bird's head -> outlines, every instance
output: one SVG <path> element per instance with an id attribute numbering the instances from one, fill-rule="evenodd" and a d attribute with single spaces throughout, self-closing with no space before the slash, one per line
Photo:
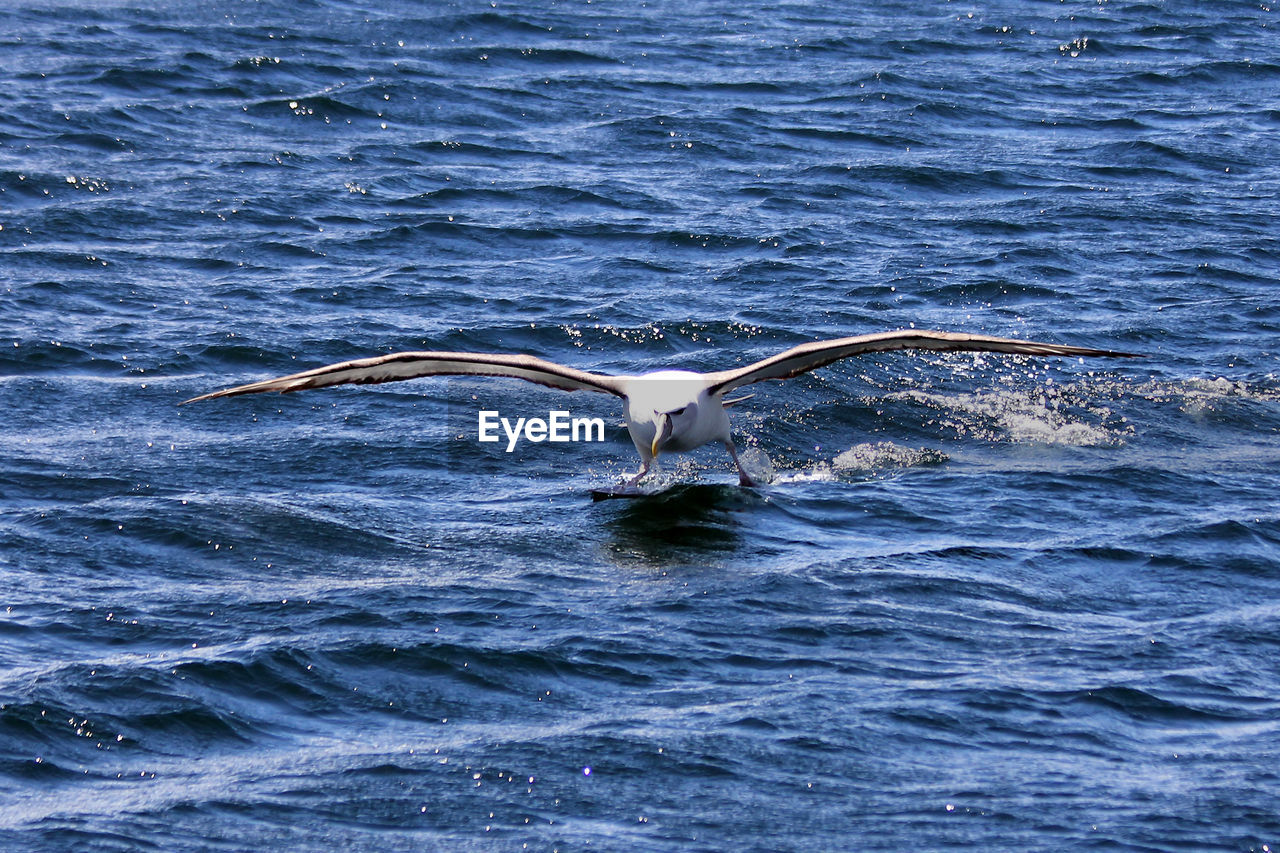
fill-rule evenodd
<path id="1" fill-rule="evenodd" d="M 667 411 L 653 411 L 654 435 L 650 450 L 655 459 L 667 444 L 681 445 L 684 434 L 697 419 L 697 405 L 695 401 L 678 408 Z"/>

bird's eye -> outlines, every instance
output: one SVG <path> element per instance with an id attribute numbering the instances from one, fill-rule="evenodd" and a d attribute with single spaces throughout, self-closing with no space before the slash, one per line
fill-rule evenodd
<path id="1" fill-rule="evenodd" d="M 688 409 L 688 405 L 687 405 L 678 409 L 670 411 L 666 413 L 669 416 L 674 417 L 678 417 L 684 414 L 687 409 Z"/>

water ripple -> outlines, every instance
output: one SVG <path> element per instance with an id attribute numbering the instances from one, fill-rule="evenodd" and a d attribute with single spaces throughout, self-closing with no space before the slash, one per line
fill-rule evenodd
<path id="1" fill-rule="evenodd" d="M 1237 4 L 848 8 L 827 3 L 731 8 L 696 1 L 679 10 L 533 3 L 518 10 L 290 2 L 278 8 L 15 5 L 0 36 L 0 258 L 0 579 L 0 845 L 29 850 L 211 847 L 777 849 L 900 849 L 927 837 L 948 848 L 1260 849 L 1276 843 L 1277 451 L 1277 273 L 1273 12 Z M 723 369 L 811 340 L 914 325 L 1131 349 L 1143 358 L 1122 363 L 900 352 L 847 362 L 757 392 L 733 410 L 737 443 L 773 483 L 744 491 L 720 448 L 666 465 L 649 500 L 590 502 L 588 489 L 620 480 L 638 465 L 615 399 L 569 397 L 518 383 L 433 379 L 387 387 L 175 405 L 214 388 L 376 353 L 421 349 L 528 352 L 590 370 Z M 529 413 L 566 405 L 607 419 L 605 443 L 490 451 L 467 440 L 479 405 Z"/>

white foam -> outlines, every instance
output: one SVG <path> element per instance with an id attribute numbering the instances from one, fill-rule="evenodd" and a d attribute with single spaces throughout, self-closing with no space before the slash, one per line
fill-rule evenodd
<path id="1" fill-rule="evenodd" d="M 1111 446 L 1121 444 L 1126 430 L 1105 425 L 1111 414 L 1105 407 L 1072 401 L 1063 389 L 1056 386 L 1027 392 L 1000 390 L 958 394 L 945 394 L 913 390 L 891 395 L 899 399 L 909 399 L 942 412 L 938 422 L 963 434 L 983 439 L 1070 446 Z"/>
<path id="2" fill-rule="evenodd" d="M 860 443 L 840 453 L 829 462 L 819 461 L 809 468 L 778 474 L 774 482 L 785 483 L 830 482 L 852 473 L 875 473 L 889 469 L 938 464 L 947 461 L 948 456 L 940 451 L 924 448 L 912 448 L 900 446 L 889 442 Z"/>
<path id="3" fill-rule="evenodd" d="M 858 444 L 839 454 L 832 460 L 832 466 L 839 471 L 872 471 L 890 467 L 911 467 L 921 465 L 939 464 L 948 460 L 948 456 L 940 451 L 924 448 L 914 448 L 904 447 L 888 442 Z"/>

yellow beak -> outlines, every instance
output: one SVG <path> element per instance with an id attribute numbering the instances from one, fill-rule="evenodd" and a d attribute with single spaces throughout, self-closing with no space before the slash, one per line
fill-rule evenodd
<path id="1" fill-rule="evenodd" d="M 656 459 L 659 456 L 660 446 L 671 434 L 672 425 L 670 415 L 665 412 L 659 416 L 656 426 L 654 438 L 651 445 L 651 456 Z"/>

